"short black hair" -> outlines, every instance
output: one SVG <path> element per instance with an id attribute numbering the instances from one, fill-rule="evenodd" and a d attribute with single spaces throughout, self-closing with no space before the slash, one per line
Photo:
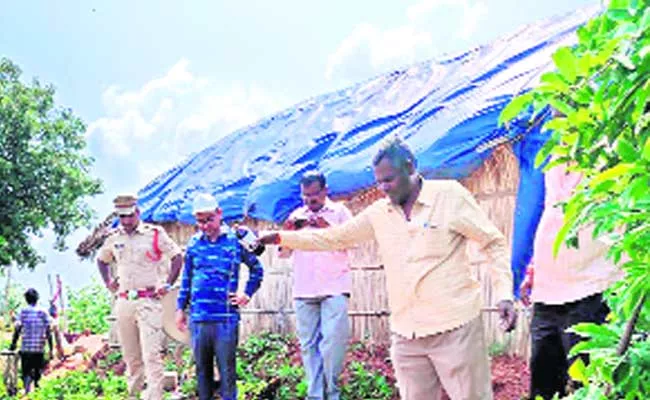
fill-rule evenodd
<path id="1" fill-rule="evenodd" d="M 30 305 L 34 305 L 38 302 L 39 296 L 38 292 L 33 288 L 31 288 L 26 291 L 24 295 L 26 302 Z"/>
<path id="2" fill-rule="evenodd" d="M 384 158 L 388 158 L 393 166 L 400 169 L 405 169 L 408 162 L 412 164 L 415 169 L 417 166 L 417 161 L 413 153 L 406 143 L 398 137 L 396 136 L 385 141 L 373 159 L 373 166 L 377 166 Z"/>
<path id="3" fill-rule="evenodd" d="M 300 181 L 300 187 L 308 186 L 316 182 L 318 182 L 323 189 L 326 185 L 326 180 L 324 174 L 320 172 L 316 171 L 307 171 L 302 177 Z"/>

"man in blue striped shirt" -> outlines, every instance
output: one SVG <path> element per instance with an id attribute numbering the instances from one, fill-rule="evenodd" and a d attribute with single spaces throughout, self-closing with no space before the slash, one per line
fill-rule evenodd
<path id="1" fill-rule="evenodd" d="M 200 232 L 193 236 L 189 241 L 186 249 L 185 262 L 177 304 L 176 322 L 180 330 L 187 330 L 185 310 L 189 307 L 190 330 L 193 354 L 196 363 L 199 400 L 213 399 L 214 380 L 213 371 L 215 357 L 221 380 L 220 395 L 223 400 L 237 400 L 236 377 L 236 350 L 238 342 L 239 308 L 247 304 L 254 293 L 259 289 L 263 276 L 263 269 L 256 256 L 243 246 L 239 241 L 235 231 L 221 224 L 222 211 L 214 197 L 208 194 L 198 194 L 193 203 L 193 211 Z M 239 267 L 242 262 L 251 270 L 243 293 L 238 293 Z"/>

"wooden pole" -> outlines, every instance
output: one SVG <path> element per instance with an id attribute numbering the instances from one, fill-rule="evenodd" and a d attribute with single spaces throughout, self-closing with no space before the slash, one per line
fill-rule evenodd
<path id="1" fill-rule="evenodd" d="M 11 319 L 12 315 L 11 316 L 11 311 L 9 305 L 9 297 L 11 284 L 11 280 L 12 264 L 7 265 L 7 277 L 5 289 L 4 305 L 6 309 L 6 317 L 8 318 L 8 322 L 12 323 Z"/>

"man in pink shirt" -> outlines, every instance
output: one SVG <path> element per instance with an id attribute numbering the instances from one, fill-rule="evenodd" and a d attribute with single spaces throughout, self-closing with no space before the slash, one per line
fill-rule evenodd
<path id="1" fill-rule="evenodd" d="M 297 333 L 300 343 L 303 362 L 308 384 L 308 400 L 339 400 L 340 394 L 337 382 L 342 369 L 349 337 L 348 305 L 351 287 L 350 267 L 346 251 L 292 251 L 284 248 L 279 255 L 286 258 L 293 252 L 293 292 L 296 313 Z M 318 229 L 341 224 L 352 217 L 350 212 L 342 203 L 335 203 L 328 199 L 326 181 L 323 174 L 316 172 L 308 172 L 302 178 L 300 183 L 301 193 L 304 205 L 293 212 L 285 224 L 285 228 L 292 230 L 305 229 Z"/>
<path id="2" fill-rule="evenodd" d="M 535 235 L 533 259 L 521 288 L 521 297 L 525 304 L 533 303 L 533 318 L 531 323 L 532 353 L 530 362 L 531 374 L 530 392 L 531 398 L 539 397 L 550 400 L 556 392 L 565 397 L 565 389 L 568 379 L 568 369 L 573 360 L 568 359 L 568 352 L 580 339 L 577 335 L 568 333 L 566 329 L 580 322 L 603 323 L 609 310 L 602 298 L 602 293 L 622 276 L 622 272 L 605 258 L 609 246 L 602 240 L 592 238 L 592 229 L 585 229 L 578 233 L 579 249 L 562 247 L 557 257 L 553 257 L 553 243 L 564 222 L 564 211 L 557 204 L 568 199 L 580 180 L 580 175 L 568 172 L 564 166 L 558 166 L 545 173 L 545 208 Z"/>

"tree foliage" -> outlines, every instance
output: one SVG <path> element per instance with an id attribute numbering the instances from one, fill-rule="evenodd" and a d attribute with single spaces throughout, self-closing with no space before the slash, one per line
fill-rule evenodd
<path id="1" fill-rule="evenodd" d="M 602 399 L 610 398 L 639 399 L 650 398 L 650 343 L 642 332 L 650 331 L 650 306 L 647 300 L 650 282 L 650 109 L 648 102 L 650 87 L 650 0 L 611 0 L 606 10 L 577 30 L 578 45 L 558 49 L 553 58 L 557 70 L 543 74 L 538 87 L 514 99 L 502 112 L 501 121 L 506 122 L 528 109 L 536 120 L 551 110 L 557 111 L 545 121 L 545 129 L 552 131 L 551 138 L 536 157 L 538 166 L 550 159 L 547 169 L 562 164 L 584 176 L 581 183 L 565 206 L 565 224 L 557 236 L 554 252 L 562 245 L 579 246 L 576 237 L 578 230 L 587 226 L 594 227 L 594 235 L 611 240 L 610 258 L 626 271 L 626 278 L 607 293 L 612 313 L 606 325 L 581 324 L 572 329 L 591 339 L 573 348 L 573 353 L 584 352 L 591 354 L 591 361 L 587 367 L 579 361 L 571 367 L 571 375 L 587 385 L 574 394 L 575 398 Z"/>
<path id="2" fill-rule="evenodd" d="M 77 228 L 87 224 L 92 214 L 85 200 L 88 196 L 100 193 L 100 182 L 89 175 L 92 158 L 85 153 L 85 125 L 69 110 L 56 107 L 54 101 L 54 87 L 41 85 L 36 79 L 29 85 L 20 81 L 21 70 L 8 59 L 0 59 L 0 194 L 0 268 L 12 264 L 33 268 L 42 260 L 30 243 L 30 235 L 40 235 L 44 229 L 52 229 L 56 236 L 55 248 L 61 250 L 65 248 L 64 238 Z"/>

